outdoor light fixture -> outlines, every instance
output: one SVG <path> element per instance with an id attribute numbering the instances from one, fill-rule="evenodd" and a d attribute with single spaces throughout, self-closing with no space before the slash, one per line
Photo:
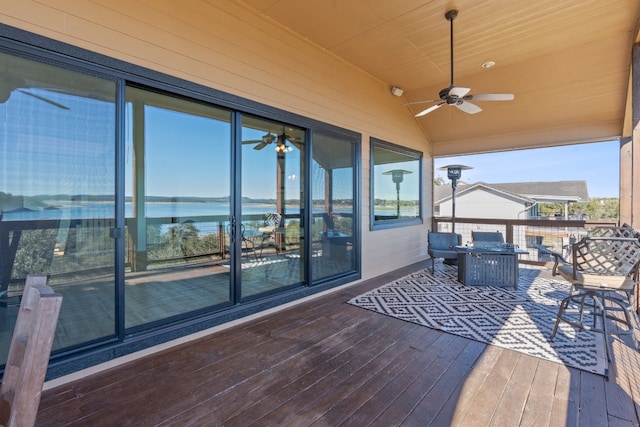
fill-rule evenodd
<path id="1" fill-rule="evenodd" d="M 395 86 L 392 86 L 391 91 L 392 94 L 399 97 L 403 95 L 404 90 L 400 88 Z"/>
<path id="2" fill-rule="evenodd" d="M 462 170 L 467 170 L 472 169 L 472 167 L 461 165 L 448 165 L 438 168 L 441 170 L 447 170 L 447 177 L 451 180 L 452 188 L 452 232 L 455 232 L 455 194 L 457 186 L 457 181 L 461 178 Z"/>
<path id="3" fill-rule="evenodd" d="M 397 218 L 400 219 L 400 185 L 403 181 L 405 174 L 411 174 L 411 171 L 398 169 L 394 169 L 383 173 L 383 175 L 391 175 L 392 181 L 396 184 L 397 200 Z"/>

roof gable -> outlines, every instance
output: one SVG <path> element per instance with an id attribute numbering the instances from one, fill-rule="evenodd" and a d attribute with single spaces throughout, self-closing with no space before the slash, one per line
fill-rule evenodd
<path id="1" fill-rule="evenodd" d="M 459 183 L 457 194 L 461 195 L 467 192 L 482 189 L 503 193 L 505 196 L 512 197 L 526 201 L 533 202 L 533 201 L 550 203 L 571 202 L 584 202 L 588 201 L 588 194 L 586 180 L 573 180 L 571 181 L 522 182 L 516 183 L 502 183 L 492 184 L 480 182 L 472 184 Z M 439 204 L 451 198 L 451 187 L 443 185 L 434 187 L 434 203 Z"/>

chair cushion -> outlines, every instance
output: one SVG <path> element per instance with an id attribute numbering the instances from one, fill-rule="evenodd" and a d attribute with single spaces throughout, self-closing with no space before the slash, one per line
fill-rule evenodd
<path id="1" fill-rule="evenodd" d="M 457 259 L 458 254 L 456 251 L 452 250 L 443 250 L 433 249 L 429 251 L 431 257 L 436 258 L 440 258 Z"/>
<path id="2" fill-rule="evenodd" d="M 576 272 L 576 279 L 573 278 L 573 267 L 569 265 L 558 266 L 558 272 L 563 278 L 571 283 L 578 289 L 591 290 L 629 290 L 633 289 L 635 283 L 632 279 L 626 276 L 590 274 L 579 271 Z"/>

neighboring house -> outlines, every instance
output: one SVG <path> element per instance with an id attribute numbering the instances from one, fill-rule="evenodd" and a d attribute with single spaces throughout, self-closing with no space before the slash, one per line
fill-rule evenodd
<path id="1" fill-rule="evenodd" d="M 569 203 L 588 202 L 588 194 L 586 181 L 581 180 L 563 181 L 508 183 L 489 184 L 481 182 L 470 184 L 459 183 L 456 192 L 456 218 L 530 219 L 538 217 L 538 203 L 561 203 L 564 207 L 564 212 L 559 216 L 565 219 L 569 219 L 568 210 Z M 514 232 L 513 243 L 527 250 L 530 254 L 521 256 L 521 259 L 540 261 L 540 254 L 547 253 L 543 242 L 544 238 L 538 229 L 527 226 L 516 226 Z M 443 185 L 434 187 L 434 216 L 447 217 L 452 216 L 452 190 L 450 186 Z M 470 228 L 456 228 L 455 230 L 463 235 L 463 242 L 471 242 Z M 496 230 L 489 226 L 472 225 L 473 230 L 490 231 Z M 560 244 L 564 248 L 571 237 L 565 234 L 556 236 L 563 239 Z"/>
<path id="2" fill-rule="evenodd" d="M 567 181 L 504 183 L 491 184 L 480 182 L 472 184 L 459 183 L 456 192 L 456 217 L 463 218 L 480 218 L 525 219 L 538 217 L 538 203 L 559 203 L 564 205 L 563 218 L 568 219 L 568 207 L 570 203 L 588 202 L 588 193 L 586 181 L 582 180 Z M 452 213 L 452 190 L 449 185 L 434 186 L 434 216 L 450 217 Z"/>

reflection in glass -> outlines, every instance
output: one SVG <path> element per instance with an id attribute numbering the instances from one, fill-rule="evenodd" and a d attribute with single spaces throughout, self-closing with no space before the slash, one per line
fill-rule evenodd
<path id="1" fill-rule="evenodd" d="M 303 284 L 304 278 L 303 233 L 301 218 L 302 207 L 304 202 L 303 193 L 304 130 L 280 123 L 246 116 L 243 118 L 242 137 L 242 205 L 243 245 L 241 279 L 241 297 L 245 298 L 276 291 L 295 285 Z"/>
<path id="2" fill-rule="evenodd" d="M 54 351 L 115 335 L 115 241 L 110 234 L 115 225 L 115 82 L 0 53 L 0 205 L 0 338 L 0 363 L 5 361 L 26 274 L 46 274 L 53 289 L 64 296 L 53 347 Z"/>
<path id="3" fill-rule="evenodd" d="M 227 233 L 230 213 L 230 112 L 135 88 L 127 88 L 126 199 L 126 247 L 125 326 L 129 328 L 195 311 L 230 301 L 230 285 L 228 257 L 230 240 Z"/>
<path id="4" fill-rule="evenodd" d="M 421 175 L 420 171 L 421 159 L 421 153 L 372 138 L 371 142 L 372 152 L 372 171 L 371 176 L 373 192 L 372 197 L 372 215 L 374 224 L 392 220 L 396 223 L 400 223 L 421 218 L 421 193 L 420 189 Z"/>
<path id="5" fill-rule="evenodd" d="M 353 248 L 354 224 L 354 171 L 355 165 L 354 144 L 350 141 L 337 137 L 316 132 L 314 136 L 311 171 L 312 175 L 312 200 L 313 210 L 312 233 L 312 278 L 314 282 L 320 279 L 351 271 L 355 268 L 355 264 Z"/>

